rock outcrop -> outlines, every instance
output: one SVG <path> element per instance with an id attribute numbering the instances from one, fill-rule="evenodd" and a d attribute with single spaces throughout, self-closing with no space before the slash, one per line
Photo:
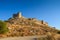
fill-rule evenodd
<path id="1" fill-rule="evenodd" d="M 38 20 L 34 18 L 26 18 L 21 15 L 21 12 L 19 15 L 19 11 L 17 14 L 13 14 L 13 17 L 8 19 L 9 20 L 5 21 L 7 24 L 7 28 L 8 26 L 9 32 L 6 34 L 9 36 L 27 36 L 40 35 L 45 35 L 49 32 L 52 33 L 56 33 L 58 31 L 55 29 L 50 27 L 47 22 L 46 22 L 42 20 Z"/>

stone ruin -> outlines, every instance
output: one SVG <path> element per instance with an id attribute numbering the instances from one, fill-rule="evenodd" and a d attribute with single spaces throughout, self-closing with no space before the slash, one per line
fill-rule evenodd
<path id="1" fill-rule="evenodd" d="M 48 23 L 42 20 L 41 19 L 41 23 L 45 25 L 48 25 Z"/>
<path id="2" fill-rule="evenodd" d="M 36 18 L 28 18 L 28 20 L 36 21 L 34 22 L 38 24 L 48 25 L 48 23 L 42 20 L 36 20 Z"/>
<path id="3" fill-rule="evenodd" d="M 22 17 L 21 12 L 16 13 L 18 14 L 13 14 L 13 18 L 21 18 Z"/>
<path id="4" fill-rule="evenodd" d="M 28 20 L 36 22 L 34 23 L 41 25 L 39 24 L 48 25 L 48 23 L 42 20 L 38 20 L 35 18 L 27 18 L 27 21 Z M 21 12 L 16 13 L 18 14 L 13 14 L 13 18 L 19 19 L 20 18 L 25 18 L 22 20 L 25 20 L 26 18 L 22 16 Z M 9 21 L 11 19 L 10 17 Z"/>

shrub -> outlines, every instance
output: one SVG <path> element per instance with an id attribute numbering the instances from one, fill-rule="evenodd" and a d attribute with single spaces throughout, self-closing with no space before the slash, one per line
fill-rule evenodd
<path id="1" fill-rule="evenodd" d="M 5 22 L 0 20 L 0 34 L 6 33 L 8 30 L 8 29 Z"/>

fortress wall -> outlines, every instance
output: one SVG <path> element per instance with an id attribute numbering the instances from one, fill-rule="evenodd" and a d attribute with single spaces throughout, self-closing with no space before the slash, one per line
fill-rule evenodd
<path id="1" fill-rule="evenodd" d="M 48 25 L 48 23 L 42 20 L 41 23 L 41 24 Z"/>

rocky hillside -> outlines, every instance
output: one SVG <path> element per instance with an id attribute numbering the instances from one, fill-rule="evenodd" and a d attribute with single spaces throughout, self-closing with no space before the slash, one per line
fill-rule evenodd
<path id="1" fill-rule="evenodd" d="M 49 32 L 52 33 L 56 33 L 58 31 L 56 29 L 49 26 L 47 22 L 45 22 L 42 20 L 38 20 L 34 18 L 26 18 L 21 15 L 21 13 L 16 13 L 18 14 L 14 14 L 12 18 L 10 18 L 4 22 L 8 23 L 7 24 L 7 28 L 8 26 L 9 32 L 6 34 L 9 36 L 27 36 L 40 35 L 45 35 Z"/>

